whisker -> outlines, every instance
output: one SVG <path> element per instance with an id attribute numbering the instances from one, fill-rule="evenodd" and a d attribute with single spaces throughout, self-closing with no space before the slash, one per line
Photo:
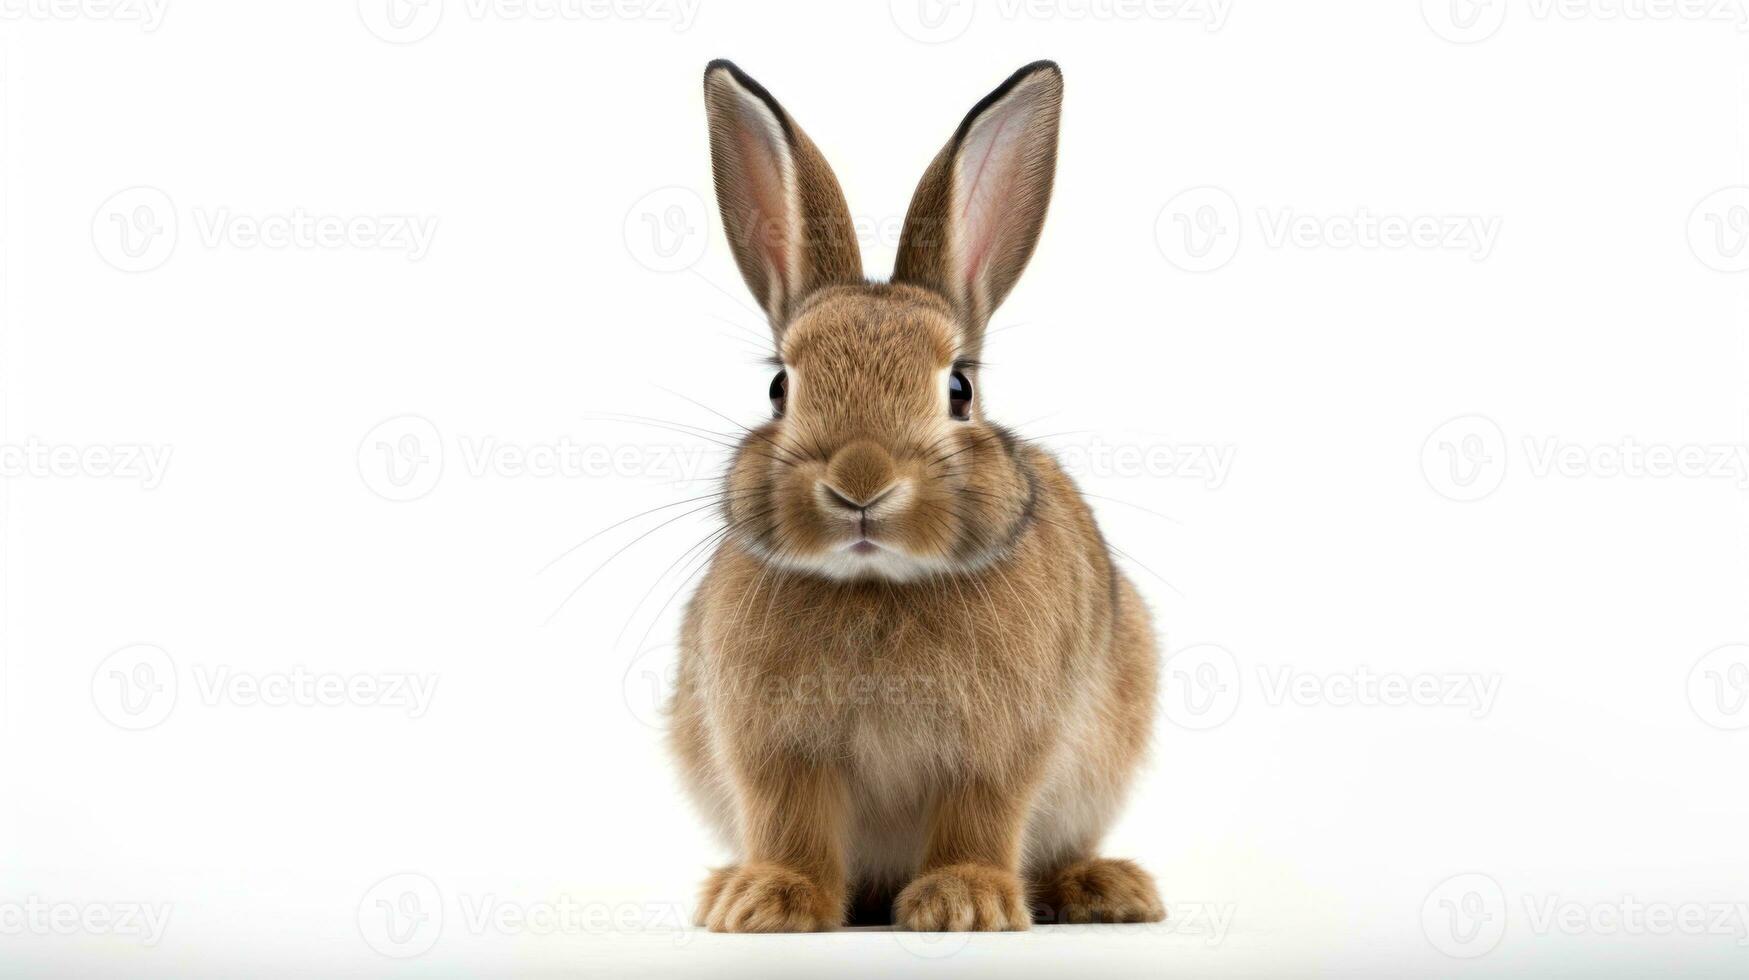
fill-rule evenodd
<path id="1" fill-rule="evenodd" d="M 723 490 L 665 504 L 642 511 L 600 529 L 564 551 L 537 570 L 536 575 L 543 573 L 563 559 L 602 535 L 629 522 L 656 512 L 678 506 L 703 500 L 717 500 L 730 498 L 732 491 Z M 686 513 L 693 513 L 715 505 L 713 504 Z"/>
<path id="2" fill-rule="evenodd" d="M 679 520 L 696 513 L 714 508 L 715 502 L 676 515 L 647 530 L 618 549 L 609 556 L 570 591 L 561 602 L 558 608 L 543 621 L 543 626 L 548 625 L 589 582 L 624 552 L 657 531 Z"/>
<path id="3" fill-rule="evenodd" d="M 639 649 L 645 648 L 656 624 L 660 622 L 663 613 L 700 572 L 709 567 L 711 559 L 715 556 L 714 550 L 707 548 L 701 553 L 707 557 L 688 572 L 668 598 L 657 611 L 639 641 Z M 716 534 L 725 534 L 730 528 L 723 528 Z"/>
<path id="4" fill-rule="evenodd" d="M 777 507 L 773 506 L 736 521 L 727 522 L 724 526 L 709 533 L 685 550 L 658 575 L 652 584 L 634 606 L 613 642 L 613 647 L 617 648 L 638 612 L 660 584 L 677 566 L 700 553 L 709 553 L 711 548 L 736 530 L 775 511 Z M 648 638 L 648 634 L 676 596 L 672 596 L 658 608 L 644 637 L 639 643 L 640 649 Z"/>
<path id="5" fill-rule="evenodd" d="M 1176 519 L 1140 504 L 1121 498 L 1093 493 L 1083 490 L 1081 496 L 1118 503 L 1144 512 L 1178 526 L 1182 526 L 1182 522 Z"/>
<path id="6" fill-rule="evenodd" d="M 761 320 L 766 319 L 766 314 L 750 306 L 736 293 L 726 289 L 695 267 L 690 267 L 688 271 L 728 298 L 735 304 Z M 745 330 L 751 335 L 758 336 L 749 328 L 741 327 L 739 323 L 729 322 L 741 329 Z"/>
<path id="7" fill-rule="evenodd" d="M 1105 545 L 1110 551 L 1142 568 L 1181 598 L 1187 598 L 1186 594 L 1176 586 L 1147 565 L 1128 553 L 1106 541 Z"/>
<path id="8" fill-rule="evenodd" d="M 933 467 L 941 464 L 963 453 L 1001 438 L 1001 433 L 993 432 L 976 438 L 966 446 L 931 461 L 927 465 Z"/>
<path id="9" fill-rule="evenodd" d="M 782 459 L 769 453 L 744 443 L 721 442 L 698 434 L 712 430 L 689 431 L 678 424 L 632 416 L 616 416 L 609 414 L 584 415 L 584 418 L 598 421 L 617 422 L 649 426 L 699 438 L 729 450 L 749 452 L 782 464 L 793 465 L 790 460 Z M 725 434 L 725 439 L 733 434 Z"/>
<path id="10" fill-rule="evenodd" d="M 780 451 L 794 456 L 796 462 L 805 462 L 806 458 L 797 453 L 792 449 L 781 445 L 753 429 L 746 426 L 732 418 L 692 398 L 661 386 L 656 387 L 673 396 L 677 397 L 706 410 L 745 431 L 748 435 L 761 439 Z"/>
<path id="11" fill-rule="evenodd" d="M 729 440 L 731 445 L 737 445 L 740 438 L 733 432 L 722 432 L 682 421 L 639 415 L 631 413 L 607 412 L 583 416 L 587 418 L 609 421 L 630 421 L 643 422 L 668 427 L 676 427 Z"/>

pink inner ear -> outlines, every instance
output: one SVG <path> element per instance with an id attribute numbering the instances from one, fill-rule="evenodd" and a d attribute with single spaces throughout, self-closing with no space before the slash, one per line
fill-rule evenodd
<path id="1" fill-rule="evenodd" d="M 788 190 L 784 184 L 787 160 L 780 150 L 773 146 L 765 119 L 753 111 L 744 110 L 738 114 L 736 141 L 742 164 L 741 181 L 746 190 L 752 212 L 746 216 L 751 244 L 766 259 L 772 278 L 771 291 L 773 296 L 780 295 L 790 285 L 783 280 L 787 277 L 790 223 Z"/>
<path id="2" fill-rule="evenodd" d="M 1003 205 L 1012 198 L 1012 186 L 1018 174 L 1028 105 L 1020 101 L 997 108 L 977 121 L 967 136 L 959 154 L 957 188 L 961 197 L 959 213 L 959 276 L 968 297 L 977 296 L 977 286 L 1005 228 L 1007 213 Z"/>
<path id="3" fill-rule="evenodd" d="M 971 295 L 987 260 L 998 219 L 991 216 L 990 202 L 1006 192 L 1005 181 L 999 181 L 987 173 L 998 146 L 1002 130 L 1009 125 L 1012 116 L 1005 114 L 996 124 L 996 130 L 971 169 L 968 187 L 960 217 L 961 227 L 967 230 L 966 254 L 962 261 L 962 279 L 967 295 Z M 979 210 L 977 218 L 973 217 L 974 204 Z"/>

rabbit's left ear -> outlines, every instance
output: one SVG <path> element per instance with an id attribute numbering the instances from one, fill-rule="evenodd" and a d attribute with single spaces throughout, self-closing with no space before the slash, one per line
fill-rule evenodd
<path id="1" fill-rule="evenodd" d="M 1055 63 L 1041 60 L 1020 69 L 973 108 L 926 172 L 913 197 L 904 223 L 893 279 L 925 286 L 944 295 L 958 307 L 971 335 L 965 339 L 968 354 L 975 356 L 988 318 L 1013 287 L 1033 251 L 1043 225 L 1053 183 L 1062 93 L 1061 71 Z"/>
<path id="2" fill-rule="evenodd" d="M 803 300 L 815 290 L 827 285 L 861 282 L 861 261 L 852 218 L 833 172 L 814 145 L 766 89 L 727 60 L 709 64 L 704 79 L 714 177 L 720 211 L 735 259 L 749 288 L 767 313 L 778 340 Z"/>

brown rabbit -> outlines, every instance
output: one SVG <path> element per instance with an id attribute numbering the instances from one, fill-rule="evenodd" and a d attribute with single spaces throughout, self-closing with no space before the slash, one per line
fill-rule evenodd
<path id="1" fill-rule="evenodd" d="M 865 282 L 851 218 L 834 175 L 812 142 L 764 88 L 725 60 L 704 73 L 712 156 L 721 215 L 744 279 L 770 317 L 782 369 L 770 386 L 774 417 L 742 440 L 725 482 L 723 536 L 684 618 L 672 737 L 689 790 L 740 862 L 713 872 L 704 886 L 698 920 L 715 931 L 814 931 L 842 926 L 851 908 L 890 907 L 898 927 L 919 930 L 1017 930 L 1039 921 L 1159 921 L 1166 914 L 1150 877 L 1133 863 L 1095 856 L 1149 740 L 1158 668 L 1147 610 L 1133 587 L 1115 567 L 1088 507 L 1053 458 L 983 418 L 978 357 L 988 318 L 1016 282 L 1040 235 L 1053 179 L 1061 90 L 1059 67 L 1043 61 L 1022 68 L 973 108 L 924 175 L 907 213 L 892 282 Z"/>

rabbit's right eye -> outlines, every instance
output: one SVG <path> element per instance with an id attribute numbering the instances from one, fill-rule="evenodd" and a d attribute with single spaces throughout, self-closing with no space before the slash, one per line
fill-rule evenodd
<path id="1" fill-rule="evenodd" d="M 774 416 L 781 418 L 784 414 L 787 396 L 787 372 L 781 369 L 770 383 L 769 393 Z"/>

